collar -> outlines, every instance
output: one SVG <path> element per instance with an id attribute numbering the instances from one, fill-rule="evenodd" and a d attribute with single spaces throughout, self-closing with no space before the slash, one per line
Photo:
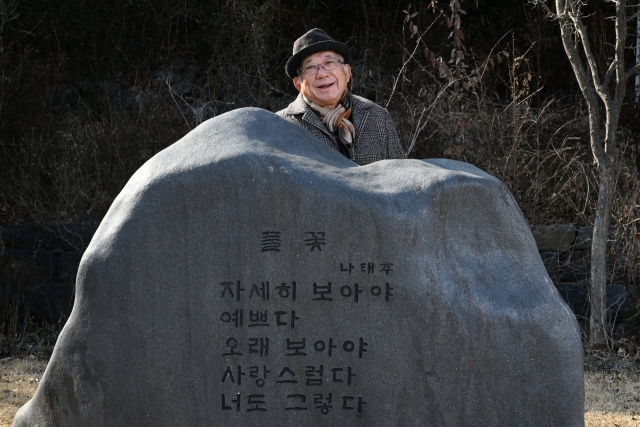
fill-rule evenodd
<path id="1" fill-rule="evenodd" d="M 309 108 L 301 94 L 299 93 L 296 99 L 289 105 L 288 109 L 289 114 L 294 115 L 303 114 L 306 112 L 307 108 Z"/>
<path id="2" fill-rule="evenodd" d="M 312 124 L 322 132 L 332 138 L 334 137 L 320 120 L 318 114 L 310 108 L 303 98 L 300 92 L 296 99 L 288 106 L 288 114 L 295 115 L 303 115 L 302 120 Z M 362 133 L 364 125 L 367 119 L 371 105 L 371 101 L 366 100 L 350 93 L 352 108 L 352 122 L 356 131 L 356 142 Z"/>

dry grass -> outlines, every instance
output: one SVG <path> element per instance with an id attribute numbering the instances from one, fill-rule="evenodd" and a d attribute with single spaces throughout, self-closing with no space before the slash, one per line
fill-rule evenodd
<path id="1" fill-rule="evenodd" d="M 585 423 L 587 427 L 640 427 L 640 373 L 623 373 L 619 374 L 611 373 L 585 373 Z"/>
<path id="2" fill-rule="evenodd" d="M 585 427 L 640 427 L 640 374 L 636 373 L 610 374 L 598 373 L 585 373 L 585 390 L 586 394 L 585 409 Z M 0 362 L 0 427 L 9 427 L 17 410 L 33 396 L 47 363 L 32 356 L 30 358 L 6 359 Z"/>
<path id="3" fill-rule="evenodd" d="M 590 412 L 585 413 L 585 427 L 636 427 L 640 426 L 640 417 L 627 414 L 623 412 Z"/>
<path id="4" fill-rule="evenodd" d="M 44 360 L 39 360 L 34 355 L 26 358 L 12 359 L 11 358 L 0 361 L 0 427 L 10 427 L 13 419 L 17 410 L 29 400 L 35 392 L 40 379 L 46 367 L 47 362 Z"/>

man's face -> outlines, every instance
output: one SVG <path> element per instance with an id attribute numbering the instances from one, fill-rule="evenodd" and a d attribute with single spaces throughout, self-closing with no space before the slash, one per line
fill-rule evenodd
<path id="1" fill-rule="evenodd" d="M 303 96 L 314 103 L 324 107 L 332 109 L 336 106 L 344 94 L 346 89 L 347 84 L 351 76 L 351 70 L 348 64 L 340 64 L 334 70 L 328 71 L 321 66 L 316 73 L 309 75 L 302 74 L 293 78 L 293 82 L 297 90 L 301 92 Z M 300 65 L 301 69 L 309 65 L 318 65 L 330 60 L 339 60 L 334 52 L 324 51 L 312 55 L 304 59 Z"/>

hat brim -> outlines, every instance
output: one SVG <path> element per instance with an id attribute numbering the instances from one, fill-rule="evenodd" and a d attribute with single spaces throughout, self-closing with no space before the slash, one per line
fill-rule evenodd
<path id="1" fill-rule="evenodd" d="M 343 56 L 345 65 L 351 62 L 351 53 L 349 48 L 345 44 L 331 40 L 325 40 L 309 45 L 296 53 L 286 62 L 285 70 L 288 76 L 292 79 L 297 76 L 297 69 L 303 59 L 318 52 L 328 51 L 332 51 Z"/>

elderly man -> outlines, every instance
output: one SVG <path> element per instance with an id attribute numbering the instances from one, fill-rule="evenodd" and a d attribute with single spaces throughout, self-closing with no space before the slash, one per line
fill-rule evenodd
<path id="1" fill-rule="evenodd" d="M 299 124 L 328 145 L 360 165 L 365 165 L 383 159 L 405 158 L 406 154 L 398 138 L 395 127 L 387 110 L 368 100 L 349 93 L 347 85 L 351 77 L 351 52 L 347 46 L 334 40 L 326 33 L 318 28 L 307 32 L 294 43 L 293 54 L 286 64 L 286 72 L 299 92 L 297 99 L 277 114 L 284 118 Z"/>

